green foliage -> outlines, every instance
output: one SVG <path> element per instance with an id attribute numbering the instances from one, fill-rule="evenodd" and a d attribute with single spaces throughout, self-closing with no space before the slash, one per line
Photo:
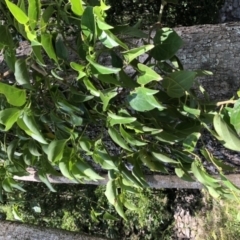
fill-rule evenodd
<path id="1" fill-rule="evenodd" d="M 191 88 L 197 81 L 197 76 L 210 73 L 200 70 L 190 71 L 184 70 L 176 54 L 182 44 L 182 40 L 172 28 L 161 28 L 157 22 L 154 37 L 141 31 L 137 26 L 110 26 L 106 21 L 108 7 L 103 0 L 95 4 L 85 4 L 81 1 L 70 1 L 71 4 L 57 0 L 43 6 L 37 1 L 31 1 L 26 6 L 24 0 L 16 4 L 9 1 L 0 1 L 1 10 L 8 9 L 4 14 L 7 21 L 3 22 L 4 32 L 10 26 L 8 34 L 0 42 L 6 66 L 15 74 L 15 83 L 6 78 L 0 83 L 1 103 L 0 119 L 1 127 L 1 181 L 4 191 L 11 192 L 14 188 L 22 190 L 22 186 L 12 179 L 14 175 L 27 175 L 26 167 L 36 167 L 40 179 L 52 192 L 56 191 L 49 181 L 46 174 L 63 175 L 76 182 L 97 181 L 102 179 L 95 165 L 99 165 L 102 172 L 108 172 L 109 178 L 105 195 L 121 217 L 127 221 L 124 206 L 131 210 L 135 209 L 134 205 L 125 199 L 128 192 L 138 195 L 139 191 L 148 186 L 143 173 L 144 165 L 153 171 L 166 173 L 173 168 L 180 178 L 192 181 L 193 177 L 205 186 L 214 197 L 229 197 L 239 190 L 224 177 L 225 166 L 210 154 L 202 156 L 213 164 L 222 176 L 221 181 L 205 171 L 200 157 L 194 153 L 194 149 L 201 136 L 204 127 L 228 149 L 239 151 L 239 118 L 237 97 L 231 100 L 236 104 L 232 107 L 216 109 L 216 104 L 201 102 Z M 18 35 L 27 40 L 32 50 L 29 56 L 19 60 L 15 53 L 18 44 L 15 40 Z M 129 34 L 141 40 L 142 44 L 137 41 L 129 44 L 124 34 Z M 68 34 L 69 28 L 74 30 L 73 39 L 69 39 Z M 73 59 L 66 53 L 73 52 Z M 32 8 L 36 9 L 36 15 L 31 12 Z M 209 123 L 213 124 L 214 130 L 210 129 Z M 105 58 L 110 61 L 102 63 Z M 204 145 L 201 150 L 207 151 Z M 200 92 L 203 88 L 199 85 Z"/>
<path id="2" fill-rule="evenodd" d="M 6 204 L 0 204 L 0 212 L 7 214 L 7 220 L 16 220 L 16 218 L 26 223 L 35 224 L 39 226 L 59 228 L 71 231 L 78 231 L 92 235 L 96 235 L 112 239 L 152 239 L 161 236 L 161 239 L 171 239 L 171 224 L 174 219 L 171 209 L 174 200 L 168 201 L 168 192 L 148 190 L 140 191 L 137 198 L 135 194 L 127 193 L 124 209 L 131 208 L 132 210 L 126 210 L 126 217 L 130 220 L 127 222 L 122 220 L 115 211 L 113 207 L 107 200 L 104 194 L 106 187 L 98 187 L 91 185 L 68 185 L 66 184 L 56 185 L 56 193 L 50 192 L 42 183 L 25 183 L 23 187 L 27 190 L 25 193 L 19 192 L 9 193 L 7 197 L 8 201 Z"/>

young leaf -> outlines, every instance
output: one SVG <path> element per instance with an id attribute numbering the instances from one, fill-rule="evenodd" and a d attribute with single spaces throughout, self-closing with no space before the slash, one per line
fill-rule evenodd
<path id="1" fill-rule="evenodd" d="M 86 87 L 90 92 L 93 96 L 95 96 L 99 97 L 100 95 L 100 91 L 96 89 L 96 88 L 92 83 L 86 76 L 83 81 Z"/>
<path id="2" fill-rule="evenodd" d="M 143 46 L 136 48 L 123 52 L 122 52 L 125 59 L 129 64 L 132 60 L 133 60 L 149 51 L 150 50 L 155 46 L 153 45 L 143 45 Z"/>
<path id="3" fill-rule="evenodd" d="M 227 124 L 222 118 L 220 114 L 216 114 L 214 117 L 214 122 L 213 120 L 214 127 L 217 133 L 221 138 L 222 139 L 222 143 L 225 147 L 235 151 L 240 151 L 240 139 L 232 129 Z"/>
<path id="4" fill-rule="evenodd" d="M 135 117 L 125 117 L 117 115 L 113 113 L 108 113 L 109 118 L 110 116 L 110 120 L 109 122 L 111 126 L 113 126 L 117 124 L 128 124 L 133 122 L 137 120 L 136 119 Z"/>
<path id="5" fill-rule="evenodd" d="M 195 79 L 196 73 L 192 71 L 188 71 L 184 70 L 182 71 L 180 71 L 174 72 L 169 75 L 163 79 L 162 84 L 163 82 L 163 87 L 167 90 L 167 94 L 171 97 L 176 98 L 178 98 L 184 95 L 185 93 L 185 91 L 189 91 L 189 90 L 192 86 Z"/>
<path id="6" fill-rule="evenodd" d="M 24 24 L 24 25 L 28 23 L 29 19 L 29 17 L 16 5 L 8 0 L 5 0 L 8 8 L 14 17 L 19 23 Z"/>
<path id="7" fill-rule="evenodd" d="M 57 162 L 62 159 L 64 150 L 67 140 L 65 139 L 63 140 L 54 140 L 49 144 L 48 149 L 48 160 L 52 162 Z"/>
<path id="8" fill-rule="evenodd" d="M 76 14 L 78 16 L 82 16 L 82 15 L 84 11 L 83 5 L 82 4 L 82 0 L 70 0 L 71 4 L 71 8 L 74 14 Z"/>
<path id="9" fill-rule="evenodd" d="M 105 47 L 109 48 L 109 49 L 119 46 L 119 44 L 113 39 L 108 35 L 106 31 L 102 31 L 101 36 L 100 34 L 99 39 Z"/>
<path id="10" fill-rule="evenodd" d="M 122 69 L 118 68 L 106 67 L 97 63 L 94 61 L 88 56 L 86 58 L 93 68 L 93 71 L 97 72 L 93 74 L 116 74 Z"/>
<path id="11" fill-rule="evenodd" d="M 115 205 L 117 200 L 117 189 L 116 184 L 114 180 L 109 180 L 106 186 L 105 196 L 106 196 L 109 202 L 113 205 Z"/>
<path id="12" fill-rule="evenodd" d="M 103 216 L 103 219 L 108 220 L 118 221 L 119 219 L 114 216 L 111 214 L 107 212 L 105 212 Z"/>
<path id="13" fill-rule="evenodd" d="M 0 112 L 0 123 L 5 125 L 5 131 L 8 131 L 13 125 L 17 120 L 20 115 L 21 111 L 19 109 L 15 108 L 7 108 L 9 109 L 5 109 L 1 111 Z"/>
<path id="14" fill-rule="evenodd" d="M 154 81 L 152 80 L 158 81 L 162 80 L 162 77 L 158 74 L 151 68 L 143 64 L 139 63 L 138 65 L 138 69 L 141 71 L 141 75 L 138 77 L 137 82 L 142 85 L 148 84 L 149 82 Z"/>
<path id="15" fill-rule="evenodd" d="M 118 95 L 117 88 L 109 88 L 111 89 L 106 89 L 100 92 L 100 97 L 103 103 L 103 111 L 106 111 L 108 106 L 111 99 Z"/>
<path id="16" fill-rule="evenodd" d="M 108 130 L 108 132 L 113 141 L 118 145 L 124 149 L 129 151 L 132 152 L 132 151 L 128 146 L 121 136 L 120 135 L 116 130 L 115 128 L 111 127 Z"/>
<path id="17" fill-rule="evenodd" d="M 19 89 L 13 86 L 8 85 L 0 82 L 0 93 L 4 94 L 9 104 L 13 105 L 18 107 L 24 105 L 26 101 L 26 91 L 22 89 Z"/>

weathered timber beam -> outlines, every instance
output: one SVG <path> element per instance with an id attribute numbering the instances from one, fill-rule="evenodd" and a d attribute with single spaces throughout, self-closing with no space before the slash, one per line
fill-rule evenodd
<path id="1" fill-rule="evenodd" d="M 162 188 L 167 188 L 188 189 L 201 189 L 203 186 L 198 182 L 189 182 L 182 180 L 176 176 L 174 175 L 146 175 L 146 180 L 151 188 L 161 189 Z M 26 181 L 41 182 L 38 176 L 36 171 L 32 169 L 27 169 L 29 173 L 29 176 L 14 176 L 14 179 L 19 180 Z M 48 178 L 51 183 L 61 184 L 76 184 L 76 182 L 70 180 L 62 176 L 55 176 L 48 174 Z M 231 174 L 226 177 L 231 181 L 237 186 L 240 187 L 240 175 L 236 174 Z M 101 176 L 105 179 L 96 182 L 94 181 L 84 182 L 85 184 L 100 185 L 105 185 L 108 181 L 108 177 L 106 174 Z"/>

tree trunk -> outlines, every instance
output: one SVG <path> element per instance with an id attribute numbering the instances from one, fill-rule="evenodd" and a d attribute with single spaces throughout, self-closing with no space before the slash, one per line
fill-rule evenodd
<path id="1" fill-rule="evenodd" d="M 0 240 L 6 240 L 10 239 L 17 240 L 68 240 L 106 240 L 106 238 L 101 238 L 94 236 L 90 236 L 83 234 L 74 232 L 64 231 L 65 230 L 47 228 L 33 225 L 29 225 L 15 222 L 7 221 L 0 221 Z"/>

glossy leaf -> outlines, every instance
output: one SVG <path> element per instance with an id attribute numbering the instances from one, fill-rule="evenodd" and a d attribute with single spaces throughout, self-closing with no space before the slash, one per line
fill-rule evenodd
<path id="1" fill-rule="evenodd" d="M 78 16 L 82 16 L 82 15 L 84 11 L 83 4 L 82 5 L 82 0 L 70 0 L 71 4 L 71 8 L 75 15 L 76 14 Z"/>
<path id="2" fill-rule="evenodd" d="M 139 87 L 135 91 L 134 90 L 128 98 L 129 103 L 132 108 L 140 112 L 149 111 L 155 108 L 158 108 L 160 111 L 164 109 L 164 105 L 163 107 L 156 99 L 153 95 L 153 93 L 149 92 L 149 89 L 143 87 Z"/>
<path id="3" fill-rule="evenodd" d="M 214 127 L 218 135 L 220 136 L 221 140 L 222 143 L 225 147 L 235 151 L 240 151 L 240 139 L 237 135 L 227 124 L 222 118 L 220 114 L 216 114 L 214 117 L 214 122 L 213 120 Z"/>
<path id="4" fill-rule="evenodd" d="M 191 134 L 184 140 L 183 145 L 186 150 L 192 152 L 194 151 L 197 143 L 201 135 L 202 134 L 194 132 Z"/>
<path id="5" fill-rule="evenodd" d="M 111 49 L 112 48 L 119 46 L 119 44 L 113 39 L 108 35 L 106 31 L 102 31 L 101 36 L 100 34 L 99 39 L 104 46 Z"/>
<path id="6" fill-rule="evenodd" d="M 158 81 L 162 80 L 162 77 L 158 74 L 151 68 L 143 64 L 139 63 L 138 66 L 139 71 L 140 69 L 141 75 L 138 77 L 137 82 L 142 85 L 148 84 L 149 82 L 154 81 L 152 80 Z"/>
<path id="7" fill-rule="evenodd" d="M 52 162 L 57 162 L 62 159 L 64 150 L 67 140 L 54 140 L 49 144 L 48 149 L 48 160 Z"/>
<path id="8" fill-rule="evenodd" d="M 116 184 L 114 180 L 109 180 L 106 186 L 106 189 L 105 194 L 109 202 L 113 205 L 115 205 L 117 196 L 117 189 Z"/>
<path id="9" fill-rule="evenodd" d="M 160 153 L 152 152 L 153 157 L 159 161 L 162 162 L 167 163 L 178 164 L 178 161 L 177 161 L 173 159 L 172 159 L 164 154 Z"/>
<path id="10" fill-rule="evenodd" d="M 7 4 L 8 8 L 14 17 L 19 23 L 23 24 L 27 24 L 29 20 L 29 17 L 16 5 L 8 0 L 5 0 L 6 4 Z"/>
<path id="11" fill-rule="evenodd" d="M 19 109 L 15 108 L 9 108 L 5 109 L 1 111 L 0 112 L 0 123 L 4 125 L 5 125 L 5 131 L 7 131 L 12 128 L 13 125 L 17 120 L 20 115 L 21 111 Z"/>
<path id="12" fill-rule="evenodd" d="M 115 74 L 117 73 L 122 69 L 118 68 L 108 67 L 101 65 L 94 61 L 88 56 L 86 58 L 93 68 L 93 69 L 96 73 L 97 74 Z"/>
<path id="13" fill-rule="evenodd" d="M 104 178 L 102 177 L 93 170 L 90 165 L 83 160 L 81 160 L 79 159 L 75 164 L 75 165 L 80 172 L 81 172 L 92 180 L 94 181 L 98 180 L 102 180 Z"/>
<path id="14" fill-rule="evenodd" d="M 129 151 L 132 152 L 132 151 L 124 140 L 121 136 L 117 131 L 115 128 L 111 127 L 109 127 L 108 132 L 111 138 L 116 144 L 124 149 Z"/>
<path id="15" fill-rule="evenodd" d="M 126 63 L 130 63 L 133 60 L 149 51 L 150 50 L 155 46 L 153 45 L 143 45 L 143 46 L 136 48 L 123 52 L 123 55 L 125 59 L 128 62 Z"/>
<path id="16" fill-rule="evenodd" d="M 181 71 L 173 72 L 163 79 L 162 84 L 163 82 L 163 87 L 166 89 L 167 93 L 170 97 L 177 98 L 178 98 L 184 95 L 186 91 L 190 91 L 189 90 L 192 86 L 194 82 L 196 74 L 195 72 L 183 70 L 184 71 Z"/>
<path id="17" fill-rule="evenodd" d="M 117 124 L 128 124 L 133 122 L 137 120 L 136 119 L 135 117 L 126 117 L 117 115 L 113 113 L 110 113 L 109 111 L 108 115 L 110 119 L 109 122 L 111 126 L 113 126 Z"/>
<path id="18" fill-rule="evenodd" d="M 11 86 L 0 82 L 0 93 L 4 94 L 9 104 L 13 105 L 14 106 L 19 106 L 17 107 L 24 105 L 26 101 L 26 91 L 22 89 L 18 89 L 17 87 Z"/>
<path id="19" fill-rule="evenodd" d="M 147 144 L 148 143 L 139 140 L 134 137 L 126 131 L 125 131 L 121 125 L 120 126 L 120 132 L 122 136 L 126 141 L 128 143 L 131 145 L 136 146 L 143 146 Z"/>

